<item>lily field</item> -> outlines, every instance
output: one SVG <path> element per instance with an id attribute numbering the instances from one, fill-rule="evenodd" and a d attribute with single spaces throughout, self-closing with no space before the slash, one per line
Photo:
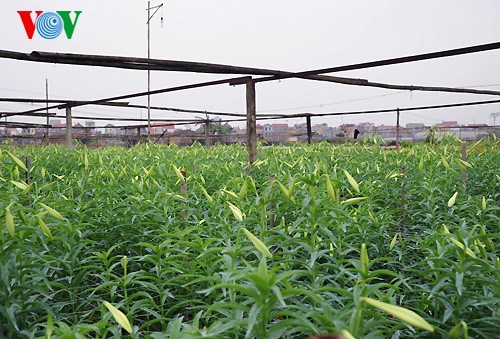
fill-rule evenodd
<path id="1" fill-rule="evenodd" d="M 324 144 L 258 147 L 258 162 L 249 167 L 245 144 L 184 147 L 144 144 L 131 148 L 73 149 L 60 146 L 18 148 L 7 145 L 0 146 L 0 338 L 303 338 L 333 332 L 347 338 L 500 338 L 500 206 L 500 141 L 494 138 L 466 144 L 467 158 L 462 156 L 463 146 L 458 139 L 443 137 L 434 144 L 407 144 L 399 151 L 370 143 L 338 145 Z"/>

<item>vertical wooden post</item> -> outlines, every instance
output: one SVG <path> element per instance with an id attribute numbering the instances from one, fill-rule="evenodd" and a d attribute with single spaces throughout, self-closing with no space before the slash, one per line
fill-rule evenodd
<path id="1" fill-rule="evenodd" d="M 136 144 L 139 144 L 141 139 L 141 127 L 138 127 L 137 130 L 137 140 Z"/>
<path id="2" fill-rule="evenodd" d="M 312 144 L 312 132 L 311 121 L 311 117 L 309 114 L 307 117 L 306 115 L 307 132 L 307 138 L 308 144 Z"/>
<path id="3" fill-rule="evenodd" d="M 72 121 L 71 108 L 70 106 L 66 106 L 66 135 L 68 148 L 71 150 L 73 149 L 72 130 Z"/>
<path id="4" fill-rule="evenodd" d="M 31 169 L 30 162 L 30 158 L 27 156 L 25 160 L 25 164 L 27 169 L 26 174 L 26 184 L 29 185 L 30 183 L 30 173 Z"/>
<path id="5" fill-rule="evenodd" d="M 396 134 L 396 149 L 399 151 L 401 149 L 400 142 L 400 111 L 398 107 L 397 112 L 397 117 Z"/>
<path id="6" fill-rule="evenodd" d="M 251 78 L 246 84 L 246 90 L 247 112 L 247 147 L 249 159 L 249 164 L 252 165 L 256 160 L 256 145 L 257 141 L 256 128 L 256 101 L 255 84 Z"/>
<path id="7" fill-rule="evenodd" d="M 467 160 L 467 146 L 465 142 L 462 143 L 461 156 L 462 159 L 465 163 Z M 461 174 L 461 178 L 465 188 L 468 182 L 467 173 L 467 172 L 466 168 L 464 165 Z"/>
<path id="8" fill-rule="evenodd" d="M 210 135 L 210 121 L 207 119 L 205 122 L 205 144 L 207 147 L 211 146 Z"/>

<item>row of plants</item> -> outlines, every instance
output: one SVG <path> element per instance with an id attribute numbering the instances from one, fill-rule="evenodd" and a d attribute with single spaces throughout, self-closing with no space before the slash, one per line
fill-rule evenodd
<path id="1" fill-rule="evenodd" d="M 259 147 L 259 160 L 252 166 L 247 166 L 245 145 L 204 147 L 199 145 L 183 148 L 142 144 L 130 149 L 112 148 L 93 150 L 82 147 L 71 151 L 61 146 L 24 148 L 2 147 L 0 157 L 0 337 L 64 337 L 243 338 L 302 338 L 323 333 L 340 333 L 347 337 L 384 338 L 412 337 L 491 338 L 500 333 L 500 262 L 498 253 L 500 164 L 498 139 L 490 139 L 467 145 L 468 159 L 462 159 L 460 141 L 444 140 L 433 145 L 414 144 L 397 151 L 366 144 L 332 146 L 327 144 Z"/>

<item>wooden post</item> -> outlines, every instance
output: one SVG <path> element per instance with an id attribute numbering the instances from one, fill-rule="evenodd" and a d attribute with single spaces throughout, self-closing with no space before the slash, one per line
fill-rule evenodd
<path id="1" fill-rule="evenodd" d="M 400 111 L 398 107 L 397 111 L 397 115 L 396 136 L 396 149 L 399 151 L 401 149 L 400 142 Z"/>
<path id="2" fill-rule="evenodd" d="M 139 144 L 141 139 L 141 127 L 138 127 L 137 130 L 137 139 L 136 144 Z"/>
<path id="3" fill-rule="evenodd" d="M 71 150 L 73 149 L 72 132 L 72 121 L 71 108 L 72 107 L 68 106 L 66 108 L 66 135 L 68 148 Z"/>
<path id="4" fill-rule="evenodd" d="M 307 132 L 307 138 L 308 144 L 312 144 L 312 132 L 311 121 L 311 117 L 309 114 L 307 117 L 306 115 Z"/>
<path id="5" fill-rule="evenodd" d="M 257 141 L 256 128 L 256 101 L 255 84 L 251 78 L 246 84 L 246 90 L 247 112 L 247 147 L 249 159 L 249 164 L 252 165 L 256 160 L 256 145 Z"/>
<path id="6" fill-rule="evenodd" d="M 26 174 L 26 184 L 29 185 L 30 183 L 30 174 L 31 168 L 30 163 L 30 159 L 31 158 L 27 157 L 26 156 L 25 163 L 27 169 Z"/>
<path id="7" fill-rule="evenodd" d="M 210 121 L 207 119 L 205 122 L 205 144 L 207 147 L 211 146 L 210 135 Z"/>
<path id="8" fill-rule="evenodd" d="M 461 156 L 462 160 L 466 162 L 467 160 L 467 146 L 465 142 L 462 143 Z M 465 188 L 468 182 L 467 173 L 467 172 L 466 168 L 464 165 L 461 174 L 461 178 Z"/>

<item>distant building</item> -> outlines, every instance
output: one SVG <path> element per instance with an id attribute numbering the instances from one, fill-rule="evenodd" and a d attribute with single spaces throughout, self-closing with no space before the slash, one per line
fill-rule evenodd
<path id="1" fill-rule="evenodd" d="M 269 142 L 279 142 L 288 141 L 288 140 L 290 136 L 290 128 L 288 124 L 267 124 L 263 126 L 263 135 L 265 140 Z"/>
<path id="2" fill-rule="evenodd" d="M 421 130 L 425 130 L 426 127 L 425 126 L 423 123 L 407 123 L 406 126 L 407 129 Z"/>
<path id="3" fill-rule="evenodd" d="M 396 140 L 397 128 L 397 126 L 391 125 L 385 125 L 383 124 L 375 128 L 381 138 L 387 141 L 391 141 Z"/>
<path id="4" fill-rule="evenodd" d="M 151 135 L 160 135 L 164 133 L 165 132 L 167 133 L 174 130 L 175 127 L 174 124 L 167 122 L 153 122 L 155 123 L 151 123 L 151 127 L 150 132 Z"/>
<path id="5" fill-rule="evenodd" d="M 119 129 L 115 128 L 115 125 L 111 124 L 107 124 L 106 126 L 105 124 L 104 133 L 106 135 L 116 135 L 118 130 Z"/>
<path id="6" fill-rule="evenodd" d="M 457 121 L 443 121 L 443 122 L 436 125 L 437 127 L 441 129 L 442 128 L 450 128 L 459 127 L 459 125 Z"/>
<path id="7" fill-rule="evenodd" d="M 357 128 L 360 132 L 362 134 L 365 132 L 373 130 L 375 126 L 374 123 L 368 122 L 364 122 L 357 125 Z"/>

